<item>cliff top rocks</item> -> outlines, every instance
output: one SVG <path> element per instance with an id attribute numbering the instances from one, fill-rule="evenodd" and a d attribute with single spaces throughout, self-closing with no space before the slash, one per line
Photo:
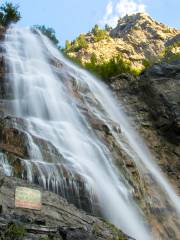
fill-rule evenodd
<path id="1" fill-rule="evenodd" d="M 97 42 L 93 40 L 93 34 L 91 33 L 86 34 L 85 37 L 88 43 L 86 47 L 74 52 L 73 47 L 66 52 L 70 57 L 75 58 L 79 60 L 84 64 L 90 62 L 92 54 L 95 54 L 99 63 L 109 60 L 115 56 L 120 55 L 126 60 L 130 61 L 134 67 L 142 69 L 144 66 L 144 62 L 147 61 L 151 62 L 156 60 L 159 56 L 163 54 L 167 42 L 180 33 L 180 30 L 176 30 L 154 20 L 148 15 L 144 13 L 136 13 L 138 14 L 128 15 L 119 19 L 117 26 L 109 32 L 109 38 L 104 39 Z"/>

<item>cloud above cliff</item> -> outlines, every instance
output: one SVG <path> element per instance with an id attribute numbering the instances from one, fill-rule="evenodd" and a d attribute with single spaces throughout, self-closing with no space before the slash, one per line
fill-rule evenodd
<path id="1" fill-rule="evenodd" d="M 105 14 L 103 18 L 100 22 L 101 25 L 107 24 L 111 26 L 115 27 L 119 18 L 124 16 L 127 14 L 133 14 L 139 12 L 146 12 L 146 6 L 142 1 L 138 0 L 119 0 L 114 3 L 112 0 L 110 0 L 106 7 L 106 9 Z"/>

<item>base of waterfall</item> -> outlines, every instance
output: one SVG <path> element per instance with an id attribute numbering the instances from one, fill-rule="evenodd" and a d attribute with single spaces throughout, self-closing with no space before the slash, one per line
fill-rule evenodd
<path id="1" fill-rule="evenodd" d="M 7 240 L 19 239 L 24 240 L 69 240 L 73 239 L 82 240 L 111 240 L 115 239 L 124 240 L 133 239 L 124 234 L 114 226 L 98 218 L 88 215 L 84 212 L 77 209 L 72 204 L 68 204 L 66 200 L 51 192 L 45 191 L 38 186 L 30 184 L 23 180 L 11 177 L 6 177 L 0 173 L 0 209 L 1 213 L 0 220 L 0 240 Z M 17 186 L 20 186 L 38 189 L 42 192 L 42 208 L 40 211 L 20 208 L 15 208 L 15 203 L 14 194 Z"/>

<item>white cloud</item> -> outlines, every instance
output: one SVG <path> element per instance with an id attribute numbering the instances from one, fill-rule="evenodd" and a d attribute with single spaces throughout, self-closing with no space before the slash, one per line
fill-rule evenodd
<path id="1" fill-rule="evenodd" d="M 113 13 L 113 2 L 111 1 L 107 4 L 106 9 L 106 17 L 107 17 Z"/>
<path id="2" fill-rule="evenodd" d="M 112 0 L 111 2 L 110 0 L 106 7 L 106 11 L 104 16 L 102 20 L 100 22 L 101 25 L 107 24 L 113 26 L 117 23 L 118 17 L 116 16 L 114 16 L 114 8 Z"/>
<path id="3" fill-rule="evenodd" d="M 136 2 L 133 0 L 121 0 L 116 4 L 115 8 L 117 13 L 122 17 L 126 15 L 127 14 L 133 14 L 139 12 L 145 12 L 146 6 L 144 4 Z"/>
<path id="4" fill-rule="evenodd" d="M 105 14 L 103 18 L 100 22 L 101 25 L 108 24 L 111 26 L 115 27 L 119 18 L 124 16 L 127 14 L 133 14 L 139 12 L 146 12 L 146 5 L 144 4 L 139 0 L 119 0 L 115 3 L 114 4 L 112 0 L 107 4 Z"/>

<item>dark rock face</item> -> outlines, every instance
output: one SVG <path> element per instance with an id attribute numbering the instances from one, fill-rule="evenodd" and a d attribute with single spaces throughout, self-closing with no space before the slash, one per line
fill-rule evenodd
<path id="1" fill-rule="evenodd" d="M 0 208 L 1 212 L 0 217 L 0 239 L 5 240 L 11 239 L 34 240 L 46 239 L 67 240 L 108 240 L 120 239 L 122 240 L 133 239 L 125 235 L 113 226 L 97 218 L 88 215 L 84 212 L 77 209 L 72 205 L 68 204 L 64 199 L 57 195 L 48 191 L 44 191 L 40 188 L 36 186 L 19 179 L 10 177 L 4 177 L 1 173 L 0 178 Z M 39 189 L 42 193 L 42 208 L 40 211 L 15 208 L 14 203 L 14 195 L 16 186 L 31 187 L 29 188 Z"/>
<path id="2" fill-rule="evenodd" d="M 179 136 L 180 97 L 179 93 L 180 89 L 180 66 L 177 61 L 170 64 L 164 62 L 161 64 L 157 64 L 143 73 L 138 79 L 126 74 L 122 74 L 111 79 L 110 80 L 110 85 L 115 94 L 115 96 L 123 102 L 124 110 L 126 112 L 130 119 L 133 119 L 134 127 L 141 133 L 160 167 L 169 179 L 178 193 L 180 192 L 180 161 L 179 163 L 180 155 L 180 134 Z M 147 215 L 150 221 L 158 230 L 162 239 L 166 239 L 164 232 L 169 239 L 178 239 L 178 222 L 176 222 L 174 230 L 170 229 L 173 226 L 172 219 L 169 218 L 167 213 L 172 210 L 161 201 L 159 202 L 157 198 L 157 203 L 154 203 L 156 207 L 148 206 L 146 204 L 146 209 L 149 209 Z M 145 192 L 151 196 L 155 196 L 155 193 L 149 190 L 149 187 L 152 183 L 155 187 L 155 182 L 151 182 L 149 176 L 145 179 L 146 185 Z M 156 220 L 154 219 L 154 215 L 156 216 Z M 172 213 L 172 218 L 174 214 Z"/>
<path id="3" fill-rule="evenodd" d="M 180 34 L 177 34 L 177 35 L 168 41 L 166 43 L 166 47 L 173 46 L 171 45 L 178 43 L 176 42 L 180 42 Z"/>
<path id="4" fill-rule="evenodd" d="M 160 165 L 170 178 L 175 180 L 174 183 L 176 187 L 179 186 L 179 173 L 180 168 L 178 158 L 179 160 L 180 144 L 180 97 L 179 93 L 180 89 L 180 66 L 177 60 L 176 62 L 169 64 L 166 61 L 161 64 L 156 64 L 143 73 L 138 79 L 126 74 L 122 74 L 110 80 L 110 85 L 116 95 L 124 104 L 127 115 L 135 120 L 134 125 L 147 140 L 147 143 L 158 160 Z"/>
<path id="5" fill-rule="evenodd" d="M 152 116 L 156 126 L 163 134 L 163 135 L 167 137 L 168 141 L 172 142 L 178 145 L 180 141 L 180 93 L 179 95 L 180 89 L 180 64 L 170 64 L 164 63 L 161 65 L 155 65 L 142 75 L 141 80 L 142 96 L 149 107 L 150 112 Z"/>

